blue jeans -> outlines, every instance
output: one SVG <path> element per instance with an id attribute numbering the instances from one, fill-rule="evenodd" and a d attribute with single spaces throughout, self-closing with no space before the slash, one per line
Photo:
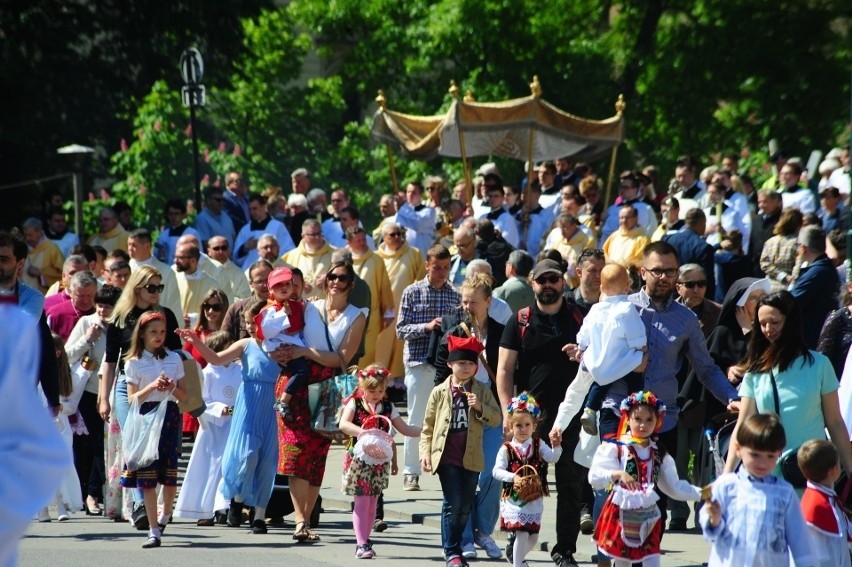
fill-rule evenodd
<path id="1" fill-rule="evenodd" d="M 127 390 L 126 376 L 122 373 L 116 378 L 115 393 L 115 397 L 113 405 L 113 411 L 115 412 L 121 428 L 123 430 L 129 413 L 130 407 Z M 142 490 L 134 488 L 130 489 L 132 498 L 134 504 L 141 504 L 144 502 Z"/>
<path id="2" fill-rule="evenodd" d="M 498 452 L 504 440 L 502 426 L 485 427 L 483 433 L 484 470 L 479 474 L 478 487 L 472 512 L 462 535 L 462 547 L 473 545 L 474 530 L 484 535 L 491 535 L 499 517 L 500 495 L 502 488 L 502 482 L 495 479 L 492 473 Z"/>
<path id="3" fill-rule="evenodd" d="M 465 469 L 459 466 L 445 465 L 440 465 L 437 470 L 443 493 L 441 537 L 446 561 L 454 557 L 460 557 L 462 553 L 461 545 L 462 535 L 475 501 L 475 493 L 479 476 L 478 472 Z"/>

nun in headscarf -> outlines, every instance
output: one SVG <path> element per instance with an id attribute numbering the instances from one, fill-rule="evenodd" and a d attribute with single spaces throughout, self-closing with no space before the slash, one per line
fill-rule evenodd
<path id="1" fill-rule="evenodd" d="M 735 386 L 739 386 L 745 369 L 738 368 L 737 364 L 745 357 L 749 336 L 752 331 L 758 299 L 771 291 L 771 285 L 768 279 L 742 278 L 732 284 L 725 295 L 717 325 L 707 339 L 708 351 L 716 364 Z M 704 405 L 704 412 L 697 411 L 696 414 L 703 414 L 703 423 L 689 426 L 695 427 L 702 425 L 714 416 L 725 411 L 725 407 L 702 386 L 694 372 L 690 372 L 678 397 L 681 413 L 696 405 Z"/>

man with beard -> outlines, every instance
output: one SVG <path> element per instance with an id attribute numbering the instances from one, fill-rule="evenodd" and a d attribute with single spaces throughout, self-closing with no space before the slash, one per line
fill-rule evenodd
<path id="1" fill-rule="evenodd" d="M 673 245 L 661 241 L 650 244 L 644 248 L 641 272 L 645 285 L 638 293 L 629 296 L 644 321 L 648 338 L 648 363 L 645 373 L 645 389 L 654 393 L 666 404 L 667 411 L 660 435 L 661 441 L 673 458 L 677 459 L 677 419 L 680 409 L 677 404 L 678 382 L 676 374 L 682 366 L 685 355 L 697 377 L 713 395 L 726 405 L 739 398 L 737 392 L 710 357 L 698 319 L 689 307 L 675 301 L 674 291 L 678 276 L 678 255 Z M 600 415 L 600 435 L 615 434 L 619 419 L 619 405 L 628 394 L 624 381 L 618 380 L 611 385 Z M 665 523 L 667 497 L 661 493 L 658 504 Z M 675 529 L 682 529 L 681 525 L 674 525 Z"/>
<path id="2" fill-rule="evenodd" d="M 497 382 L 501 405 L 505 408 L 515 394 L 527 390 L 539 401 L 545 417 L 537 427 L 542 439 L 547 439 L 566 389 L 578 370 L 576 336 L 582 317 L 579 308 L 566 302 L 563 297 L 564 282 L 562 269 L 556 261 L 547 259 L 537 263 L 532 272 L 532 285 L 536 300 L 531 308 L 521 310 L 507 322 L 500 345 Z M 578 443 L 579 421 L 575 418 L 565 432 L 562 443 L 564 453 L 555 466 L 557 497 L 556 528 L 557 540 L 551 554 L 555 564 L 560 567 L 577 567 L 574 555 L 580 528 L 580 495 L 582 476 L 573 460 L 573 448 Z M 507 433 L 511 431 L 507 414 L 504 409 L 504 429 Z"/>
<path id="3" fill-rule="evenodd" d="M 209 291 L 219 288 L 218 281 L 207 275 L 199 268 L 200 250 L 195 244 L 179 244 L 175 257 L 175 270 L 177 277 L 177 285 L 180 293 L 182 310 L 185 326 L 190 327 L 190 314 L 199 315 L 202 301 Z"/>

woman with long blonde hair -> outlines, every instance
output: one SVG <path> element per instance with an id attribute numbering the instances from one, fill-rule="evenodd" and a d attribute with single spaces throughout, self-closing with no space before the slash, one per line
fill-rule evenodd
<path id="1" fill-rule="evenodd" d="M 181 349 L 181 342 L 175 331 L 178 327 L 177 319 L 171 310 L 159 305 L 160 294 L 164 291 L 161 272 L 152 266 L 142 265 L 133 271 L 108 320 L 109 326 L 107 330 L 106 349 L 100 372 L 101 378 L 99 392 L 99 412 L 102 418 L 110 423 L 108 430 L 107 478 L 106 515 L 120 521 L 122 517 L 121 494 L 117 478 L 121 470 L 120 432 L 126 421 L 130 406 L 127 392 L 127 385 L 122 358 L 130 349 L 132 333 L 142 314 L 149 311 L 162 311 L 166 321 L 166 346 L 171 350 Z M 129 518 L 138 529 L 149 529 L 141 491 L 133 490 L 134 509 Z"/>

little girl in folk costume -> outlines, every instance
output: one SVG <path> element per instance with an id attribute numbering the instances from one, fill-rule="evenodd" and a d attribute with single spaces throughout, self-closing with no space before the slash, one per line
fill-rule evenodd
<path id="1" fill-rule="evenodd" d="M 515 539 L 513 555 L 513 566 L 520 567 L 526 564 L 525 557 L 536 546 L 543 510 L 543 496 L 547 494 L 546 484 L 542 483 L 542 495 L 533 500 L 525 499 L 520 495 L 515 483 L 519 475 L 523 476 L 526 471 L 540 476 L 543 462 L 556 463 L 562 454 L 561 435 L 556 431 L 551 431 L 550 438 L 553 449 L 535 434 L 536 427 L 541 411 L 535 399 L 525 392 L 512 399 L 507 407 L 513 438 L 503 444 L 498 453 L 493 471 L 493 476 L 504 483 L 500 506 L 500 516 L 501 530 L 515 533 Z M 520 470 L 527 465 L 533 467 L 536 472 Z"/>
<path id="2" fill-rule="evenodd" d="M 394 446 L 384 447 L 388 452 L 381 456 L 366 447 L 366 440 L 360 443 L 355 442 L 365 430 L 376 429 L 392 435 L 391 426 L 407 437 L 419 437 L 421 429 L 405 423 L 392 403 L 387 400 L 386 393 L 389 371 L 375 364 L 357 372 L 359 383 L 356 392 L 345 401 L 339 427 L 342 432 L 350 436 L 344 460 L 343 493 L 354 496 L 353 527 L 356 537 L 356 558 L 369 559 L 375 556 L 370 536 L 376 516 L 378 498 L 388 485 L 389 473 L 397 475 Z"/>
<path id="3" fill-rule="evenodd" d="M 660 544 L 663 528 L 655 487 L 673 499 L 688 501 L 698 500 L 701 496 L 701 489 L 679 479 L 674 460 L 656 440 L 655 434 L 662 425 L 666 410 L 665 406 L 652 392 L 638 391 L 625 398 L 621 405 L 621 421 L 619 429 L 622 433 L 617 440 L 603 443 L 596 451 L 589 471 L 589 481 L 592 488 L 598 490 L 613 487 L 603 507 L 595 529 L 595 537 L 600 553 L 614 559 L 614 567 L 627 567 L 640 560 L 645 567 L 660 566 Z"/>

